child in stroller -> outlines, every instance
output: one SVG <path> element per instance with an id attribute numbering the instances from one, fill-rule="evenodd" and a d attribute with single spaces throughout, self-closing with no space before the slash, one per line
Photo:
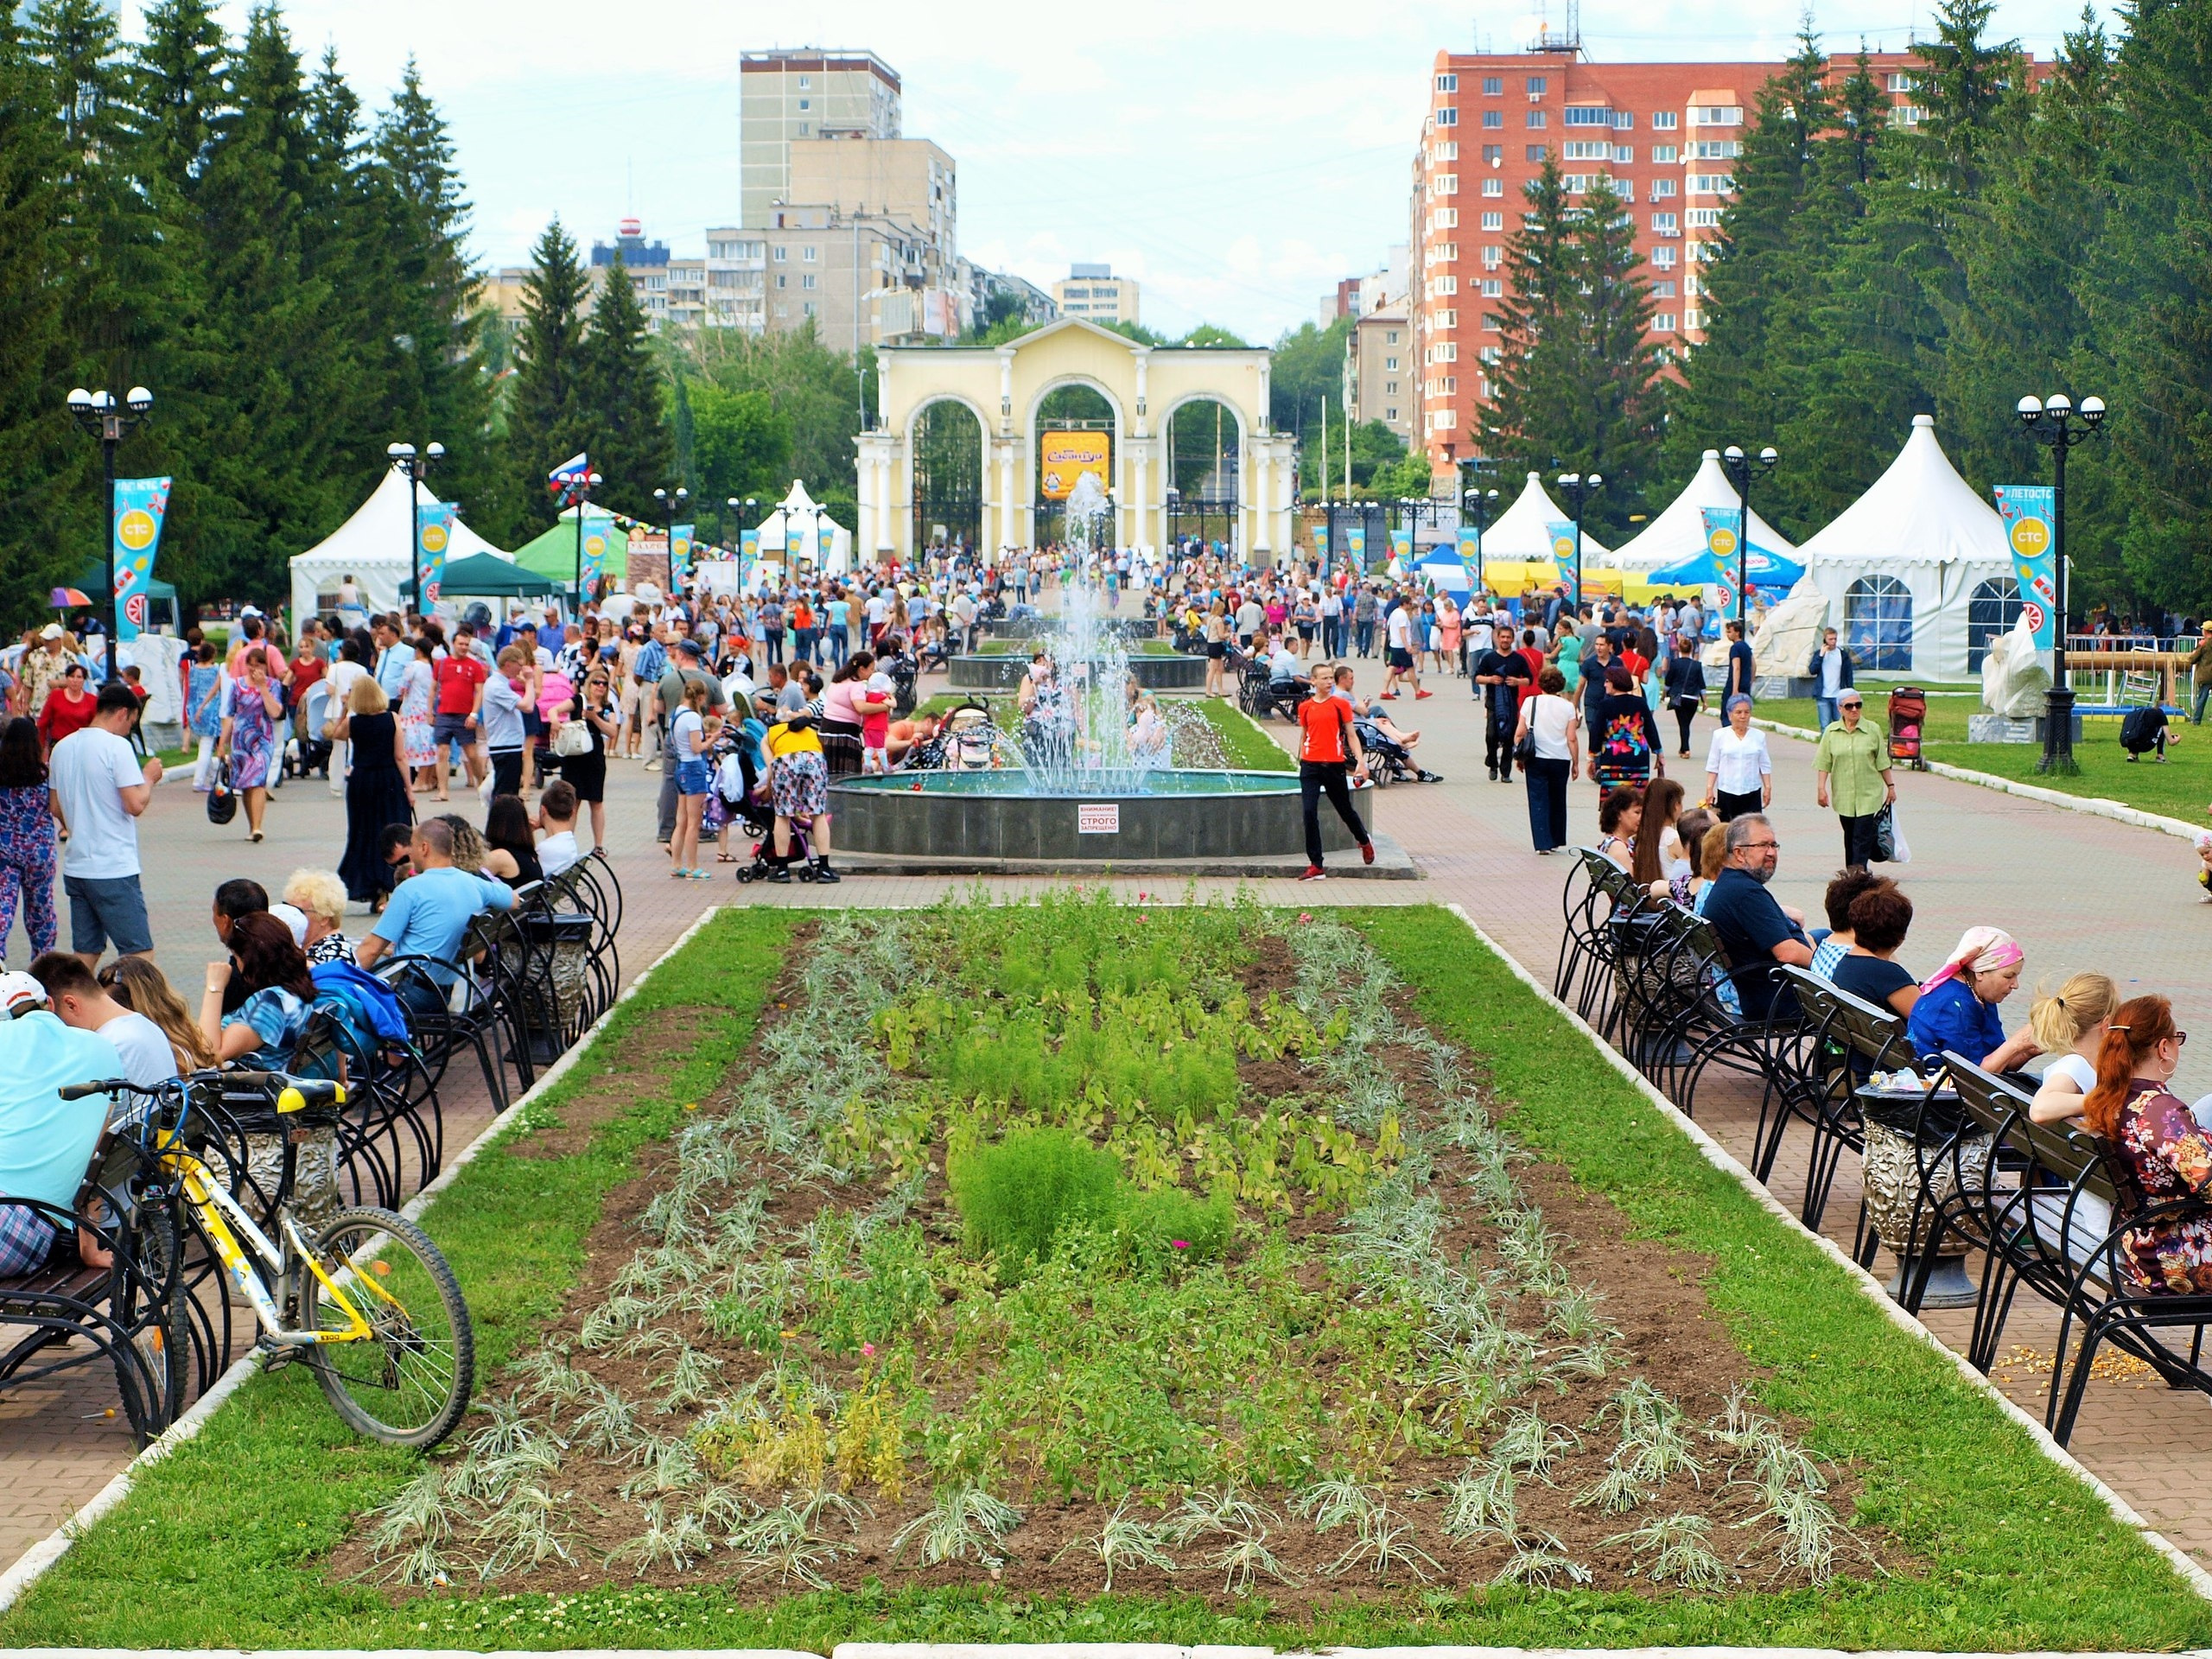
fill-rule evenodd
<path id="1" fill-rule="evenodd" d="M 758 715 L 749 715 L 734 728 L 726 727 L 713 752 L 713 772 L 702 822 L 702 834 L 714 834 L 718 842 L 717 863 L 738 862 L 728 846 L 729 829 L 734 823 L 741 835 L 757 842 L 767 836 L 773 817 L 766 799 L 762 742 L 766 728 Z"/>

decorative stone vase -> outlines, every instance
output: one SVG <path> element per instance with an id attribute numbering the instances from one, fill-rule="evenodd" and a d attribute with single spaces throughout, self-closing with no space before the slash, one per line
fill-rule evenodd
<path id="1" fill-rule="evenodd" d="M 1899 1262 L 1898 1271 L 1886 1287 L 1894 1299 L 1902 1300 L 1933 1225 L 1935 1207 L 1958 1193 L 1957 1172 L 1964 1169 L 1971 1180 L 1980 1180 L 1991 1154 L 1992 1137 L 1986 1134 L 1967 1136 L 1954 1154 L 1942 1153 L 1942 1139 L 1916 1144 L 1911 1135 L 1870 1118 L 1864 1123 L 1864 1188 L 1869 1221 Z M 1972 1306 L 1979 1293 L 1965 1271 L 1966 1243 L 1948 1234 L 1938 1247 L 1922 1306 L 1933 1308 Z M 1923 1159 L 1930 1162 L 1928 1197 L 1915 1216 Z"/>

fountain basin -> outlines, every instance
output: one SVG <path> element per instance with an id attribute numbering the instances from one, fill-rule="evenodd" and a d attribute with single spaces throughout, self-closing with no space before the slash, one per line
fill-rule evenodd
<path id="1" fill-rule="evenodd" d="M 993 639 L 1037 640 L 1052 632 L 1056 618 L 1034 612 L 1024 616 L 988 619 L 979 625 L 983 636 Z M 1097 619 L 1095 625 L 1099 632 L 1132 641 L 1158 637 L 1158 623 L 1138 615 L 1123 617 L 1109 615 Z"/>
<path id="2" fill-rule="evenodd" d="M 868 867 L 924 872 L 1013 868 L 1037 872 L 1158 868 L 1193 874 L 1295 874 L 1305 864 L 1300 793 L 1295 774 L 1230 771 L 1166 770 L 1103 779 L 1096 794 L 1045 794 L 1025 772 L 1010 770 L 836 779 L 830 790 L 836 857 Z M 1412 865 L 1392 842 L 1374 868 L 1361 865 L 1348 831 L 1325 803 L 1320 821 L 1325 849 L 1355 855 L 1332 864 L 1338 873 L 1412 877 Z M 1354 791 L 1359 811 L 1372 830 L 1376 793 L 1371 785 Z"/>
<path id="3" fill-rule="evenodd" d="M 1029 657 L 1020 652 L 951 657 L 946 668 L 950 689 L 970 690 L 1010 690 L 1018 687 L 1031 662 Z M 1197 690 L 1204 689 L 1207 659 L 1200 656 L 1132 654 L 1127 663 L 1141 688 L 1154 691 Z"/>

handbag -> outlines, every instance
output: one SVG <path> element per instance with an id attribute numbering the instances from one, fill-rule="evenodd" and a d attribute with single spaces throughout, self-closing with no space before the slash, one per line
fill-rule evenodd
<path id="1" fill-rule="evenodd" d="M 580 758 L 590 753 L 592 747 L 589 731 L 582 720 L 564 721 L 555 737 L 551 747 L 551 753 L 557 759 Z"/>
<path id="2" fill-rule="evenodd" d="M 1909 864 L 1911 856 L 1910 848 L 1897 823 L 1893 804 L 1885 804 L 1875 817 L 1873 861 Z"/>
<path id="3" fill-rule="evenodd" d="M 206 805 L 207 817 L 212 824 L 226 825 L 234 819 L 238 808 L 236 794 L 231 786 L 228 760 L 217 760 L 215 763 Z"/>

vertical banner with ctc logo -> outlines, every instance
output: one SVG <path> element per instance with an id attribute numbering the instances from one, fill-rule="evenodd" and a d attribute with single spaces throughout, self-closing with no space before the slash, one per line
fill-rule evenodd
<path id="1" fill-rule="evenodd" d="M 1575 525 L 1567 522 L 1553 522 L 1548 525 L 1548 531 L 1558 581 L 1572 589 L 1575 582 L 1577 543 Z M 1578 604 L 1580 597 L 1579 594 L 1573 596 Z"/>
<path id="2" fill-rule="evenodd" d="M 2055 642 L 2056 599 L 2055 554 L 2055 491 L 2052 486 L 1994 486 L 1995 505 L 2005 524 L 2025 617 L 2038 650 L 2050 650 Z"/>
<path id="3" fill-rule="evenodd" d="M 147 626 L 149 615 L 151 579 L 172 480 L 167 477 L 117 480 L 115 483 L 114 576 L 119 640 L 135 639 Z"/>
<path id="4" fill-rule="evenodd" d="M 670 554 L 671 585 L 676 588 L 681 588 L 689 571 L 693 555 L 696 525 L 688 524 L 671 525 Z"/>
<path id="5" fill-rule="evenodd" d="M 423 592 L 420 597 L 425 614 L 438 600 L 456 515 L 453 506 L 441 504 L 421 508 L 418 530 L 418 564 Z"/>

